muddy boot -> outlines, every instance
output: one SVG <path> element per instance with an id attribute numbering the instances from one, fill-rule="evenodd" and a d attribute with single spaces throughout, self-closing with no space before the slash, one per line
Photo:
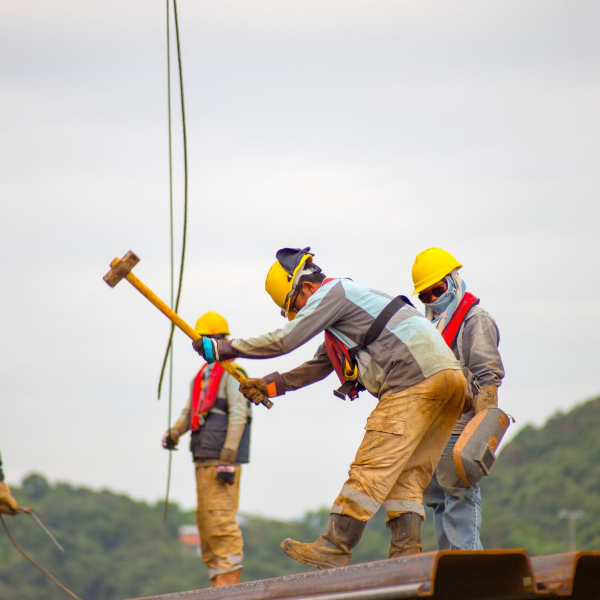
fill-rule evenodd
<path id="1" fill-rule="evenodd" d="M 324 569 L 347 566 L 352 555 L 351 551 L 356 545 L 362 536 L 366 523 L 345 515 L 331 514 L 328 521 L 325 533 L 312 543 L 300 543 L 288 538 L 283 541 L 280 546 L 290 557 L 306 565 Z"/>
<path id="2" fill-rule="evenodd" d="M 217 575 L 213 578 L 212 583 L 210 587 L 221 587 L 225 586 L 234 585 L 240 583 L 242 570 L 241 568 L 234 571 Z"/>
<path id="3" fill-rule="evenodd" d="M 421 553 L 422 549 L 421 540 L 421 518 L 419 514 L 412 512 L 402 514 L 396 518 L 388 521 L 387 526 L 390 530 L 391 543 L 389 554 L 389 558 L 394 558 Z"/>

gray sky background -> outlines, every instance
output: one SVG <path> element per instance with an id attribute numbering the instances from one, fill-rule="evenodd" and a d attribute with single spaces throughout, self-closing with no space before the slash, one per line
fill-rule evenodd
<path id="1" fill-rule="evenodd" d="M 410 270 L 415 254 L 429 246 L 442 246 L 464 263 L 461 275 L 499 324 L 507 376 L 500 392 L 501 406 L 517 418 L 510 435 L 600 393 L 597 314 L 600 289 L 598 262 L 600 99 L 600 4 L 594 0 L 390 1 L 179 0 L 189 152 L 189 242 L 180 315 L 192 324 L 207 309 L 225 314 L 236 337 L 259 335 L 284 323 L 264 289 L 264 278 L 279 247 L 311 245 L 323 270 L 394 294 L 412 292 Z M 112 290 L 101 280 L 111 260 L 132 248 L 142 259 L 134 273 L 165 300 L 169 299 L 169 230 L 165 3 L 146 0 L 27 1 L 0 4 L 0 246 L 3 257 L 0 384 L 0 442 L 9 483 L 35 470 L 56 481 L 109 489 L 153 502 L 164 495 L 168 456 L 159 443 L 168 421 L 167 400 L 156 401 L 157 381 L 170 323 L 125 281 Z M 331 504 L 341 487 L 375 400 L 363 393 L 359 401 L 342 403 L 330 393 L 337 381 L 332 378 L 278 400 L 271 412 L 259 406 L 254 412 L 252 461 L 243 474 L 241 511 L 285 518 Z M 183 334 L 177 333 L 172 414 L 178 415 L 200 361 Z M 181 245 L 183 178 L 176 61 L 172 61 L 177 263 Z M 185 439 L 173 462 L 172 498 L 187 508 L 196 503 L 192 464 Z M 283 358 L 243 363 L 253 376 L 290 368 L 313 355 L 318 339 Z"/>

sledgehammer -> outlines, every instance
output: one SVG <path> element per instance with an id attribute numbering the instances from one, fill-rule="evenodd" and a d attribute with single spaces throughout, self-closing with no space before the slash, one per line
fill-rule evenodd
<path id="1" fill-rule="evenodd" d="M 108 285 L 113 288 L 124 278 L 128 280 L 134 287 L 164 314 L 180 329 L 189 337 L 194 341 L 202 337 L 191 327 L 174 311 L 157 296 L 131 272 L 133 268 L 140 260 L 132 251 L 128 251 L 122 259 L 115 258 L 110 264 L 111 269 L 103 278 Z M 246 378 L 239 371 L 229 363 L 224 361 L 219 363 L 231 376 L 241 383 Z M 274 405 L 268 398 L 263 397 L 261 403 L 269 409 Z"/>

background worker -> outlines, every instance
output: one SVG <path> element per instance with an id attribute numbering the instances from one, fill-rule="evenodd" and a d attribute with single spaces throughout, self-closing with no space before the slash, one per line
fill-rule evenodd
<path id="1" fill-rule="evenodd" d="M 9 488 L 4 479 L 4 475 L 2 467 L 2 461 L 0 455 L 0 513 L 7 514 L 15 514 L 20 507 L 12 495 Z"/>
<path id="2" fill-rule="evenodd" d="M 424 514 L 422 496 L 464 403 L 466 383 L 457 360 L 431 324 L 404 299 L 396 299 L 345 279 L 327 279 L 312 259 L 309 249 L 286 249 L 277 252 L 277 259 L 267 275 L 266 290 L 290 322 L 281 329 L 253 339 L 215 340 L 206 338 L 194 342 L 194 348 L 210 361 L 236 357 L 265 358 L 287 354 L 325 330 L 325 340 L 313 359 L 287 373 L 274 373 L 262 379 L 247 379 L 239 388 L 253 402 L 260 402 L 261 395 L 277 396 L 321 380 L 335 369 L 350 376 L 339 391 L 348 383 L 355 389 L 366 389 L 380 400 L 367 421 L 364 439 L 350 468 L 349 477 L 333 505 L 325 533 L 313 543 L 307 544 L 285 539 L 281 546 L 288 555 L 302 563 L 323 569 L 347 565 L 368 521 L 384 503 L 391 532 L 390 558 L 421 552 L 420 527 Z"/>
<path id="3" fill-rule="evenodd" d="M 438 248 L 430 248 L 417 255 L 412 270 L 414 291 L 425 306 L 425 315 L 441 333 L 459 361 L 468 383 L 466 405 L 473 407 L 460 416 L 424 495 L 425 503 L 433 509 L 438 549 L 460 549 L 469 550 L 482 549 L 480 534 L 482 516 L 480 487 L 476 484 L 466 488 L 461 481 L 455 467 L 452 453 L 456 442 L 468 422 L 484 408 L 498 406 L 498 389 L 504 376 L 504 367 L 498 350 L 499 330 L 493 318 L 478 305 L 479 300 L 466 291 L 466 286 L 457 272 L 462 266 L 450 253 Z"/>
<path id="4" fill-rule="evenodd" d="M 198 505 L 197 510 L 197 523 L 200 536 L 202 559 L 208 569 L 213 588 L 239 583 L 241 578 L 243 551 L 243 538 L 236 518 L 239 502 L 241 463 L 249 463 L 251 405 L 240 392 L 238 382 L 217 364 L 204 364 L 192 383 L 190 399 L 175 424 L 163 436 L 163 447 L 173 449 L 177 444 L 181 435 L 191 429 L 191 450 L 195 466 Z M 209 312 L 199 318 L 195 327 L 197 333 L 215 340 L 224 340 L 229 334 L 229 324 L 220 314 Z"/>

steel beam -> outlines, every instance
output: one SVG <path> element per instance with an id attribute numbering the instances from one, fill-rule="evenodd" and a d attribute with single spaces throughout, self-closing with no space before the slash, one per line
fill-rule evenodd
<path id="1" fill-rule="evenodd" d="M 308 600 L 314 599 L 329 600 L 382 600 L 430 598 L 434 600 L 510 600 L 536 597 L 536 586 L 530 559 L 525 549 L 510 550 L 458 551 L 433 552 L 408 557 L 361 564 L 324 571 L 318 571 L 246 583 L 220 588 L 212 588 L 151 597 L 145 600 Z"/>
<path id="2" fill-rule="evenodd" d="M 575 600 L 600 600 L 600 552 L 575 552 L 570 553 L 545 556 L 532 558 L 532 564 L 540 593 L 544 591 L 555 596 L 569 597 Z"/>

